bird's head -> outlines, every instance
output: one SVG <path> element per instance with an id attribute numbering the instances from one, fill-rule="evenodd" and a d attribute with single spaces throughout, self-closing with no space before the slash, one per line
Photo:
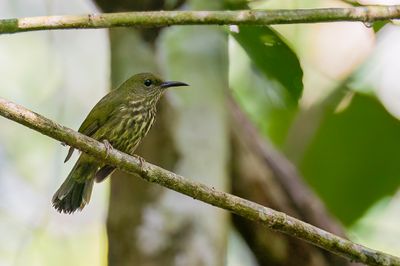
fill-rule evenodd
<path id="1" fill-rule="evenodd" d="M 136 96 L 149 97 L 156 97 L 162 94 L 167 88 L 172 87 L 184 86 L 188 86 L 188 84 L 182 82 L 174 81 L 165 81 L 153 74 L 149 73 L 141 73 L 133 76 L 126 82 L 128 86 Z"/>

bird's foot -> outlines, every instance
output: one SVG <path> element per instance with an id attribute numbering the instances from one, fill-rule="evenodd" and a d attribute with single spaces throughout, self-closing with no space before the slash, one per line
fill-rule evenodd
<path id="1" fill-rule="evenodd" d="M 108 140 L 105 139 L 102 141 L 106 148 L 106 155 L 105 159 L 106 158 L 108 157 L 110 152 L 111 152 L 112 149 L 113 151 L 113 147 Z"/>
<path id="2" fill-rule="evenodd" d="M 143 165 L 145 161 L 144 158 L 141 157 L 135 154 L 133 154 L 133 158 L 134 157 L 139 160 L 139 164 L 142 171 L 143 169 Z"/>

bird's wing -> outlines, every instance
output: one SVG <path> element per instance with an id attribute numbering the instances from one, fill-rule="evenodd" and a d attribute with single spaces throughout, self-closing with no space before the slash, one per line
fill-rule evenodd
<path id="1" fill-rule="evenodd" d="M 79 132 L 88 136 L 93 136 L 96 131 L 105 124 L 116 105 L 118 101 L 119 95 L 113 90 L 102 98 L 93 108 L 83 122 L 78 130 Z"/>
<path id="2" fill-rule="evenodd" d="M 113 90 L 103 97 L 93 108 L 87 116 L 81 125 L 78 131 L 79 132 L 90 137 L 92 137 L 98 129 L 102 127 L 106 122 L 111 114 L 117 103 L 119 102 L 120 94 L 114 92 L 117 90 Z M 65 163 L 69 160 L 72 155 L 74 151 L 74 147 L 71 147 L 64 161 Z"/>

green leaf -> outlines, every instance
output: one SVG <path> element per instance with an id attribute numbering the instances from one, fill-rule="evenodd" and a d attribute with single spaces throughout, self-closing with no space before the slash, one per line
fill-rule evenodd
<path id="1" fill-rule="evenodd" d="M 243 48 L 251 59 L 254 64 L 262 74 L 264 74 L 267 79 L 280 83 L 281 86 L 286 89 L 290 97 L 289 100 L 296 104 L 301 95 L 303 90 L 303 85 L 302 81 L 303 73 L 298 59 L 296 55 L 286 43 L 282 36 L 272 29 L 268 27 L 240 26 L 238 33 L 231 32 L 232 35 Z"/>
<path id="2" fill-rule="evenodd" d="M 400 122 L 389 114 L 377 99 L 369 95 L 355 94 L 350 106 L 341 113 L 328 114 L 322 123 L 306 153 L 300 165 L 301 170 L 306 179 L 327 205 L 331 212 L 335 214 L 344 224 L 351 224 L 365 212 L 370 206 L 383 197 L 394 193 L 400 183 L 400 166 L 399 162 L 400 154 Z"/>
<path id="3" fill-rule="evenodd" d="M 375 33 L 379 32 L 383 27 L 389 23 L 391 22 L 388 20 L 384 20 L 386 21 L 377 21 L 372 24 L 373 29 Z"/>
<path id="4" fill-rule="evenodd" d="M 298 109 L 296 104 L 289 100 L 286 90 L 280 85 L 265 78 L 263 74 L 251 67 L 250 61 L 243 50 L 237 45 L 240 50 L 234 50 L 234 56 L 230 57 L 231 64 L 230 71 L 230 86 L 234 92 L 234 96 L 255 124 L 262 134 L 267 136 L 278 146 L 282 145 L 285 141 L 288 130 L 292 122 L 294 116 Z M 235 47 L 235 45 L 230 46 Z"/>

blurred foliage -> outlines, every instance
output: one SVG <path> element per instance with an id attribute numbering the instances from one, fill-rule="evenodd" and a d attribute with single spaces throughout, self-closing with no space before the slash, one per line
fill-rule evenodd
<path id="1" fill-rule="evenodd" d="M 373 204 L 382 197 L 393 194 L 400 183 L 400 166 L 398 162 L 400 157 L 400 144 L 398 140 L 400 135 L 400 122 L 391 116 L 377 99 L 366 95 L 356 94 L 349 107 L 342 112 L 328 114 L 322 122 L 301 164 L 301 168 L 307 180 L 325 202 L 330 210 L 344 223 L 351 224 L 357 219 Z"/>
<path id="2" fill-rule="evenodd" d="M 265 133 L 278 145 L 282 144 L 297 108 L 297 104 L 302 92 L 303 88 L 302 78 L 303 74 L 299 61 L 296 55 L 286 42 L 282 36 L 274 30 L 268 27 L 255 27 L 246 26 L 242 27 L 238 27 L 238 32 L 231 31 L 231 34 L 240 45 L 246 53 L 249 59 L 246 59 L 242 52 L 238 49 L 232 52 L 231 57 L 232 64 L 231 69 L 234 74 L 231 74 L 231 86 L 239 97 L 238 98 L 251 117 L 254 122 L 258 124 L 259 128 Z"/>
<path id="3" fill-rule="evenodd" d="M 333 108 L 324 114 L 300 164 L 301 169 L 306 179 L 326 203 L 331 211 L 344 223 L 350 224 L 360 218 L 367 209 L 384 196 L 391 195 L 396 191 L 400 181 L 397 175 L 396 159 L 399 155 L 396 140 L 400 124 L 397 119 L 391 116 L 375 96 L 373 84 L 365 82 L 375 66 L 370 59 L 361 67 L 354 71 L 354 78 L 349 79 L 351 89 L 369 94 L 345 98 L 347 94 L 343 93 L 341 104 L 343 112 L 337 114 Z M 231 57 L 231 85 L 239 101 L 265 135 L 270 138 L 279 146 L 285 143 L 287 131 L 294 117 L 298 114 L 300 109 L 295 107 L 303 89 L 302 70 L 298 59 L 285 38 L 275 31 L 265 27 L 240 27 L 238 33 L 231 33 L 249 57 L 243 60 L 243 52 L 234 45 Z M 376 33 L 381 30 L 388 22 L 378 22 L 371 25 Z M 339 87 L 333 90 L 343 91 Z"/>
<path id="4" fill-rule="evenodd" d="M 288 45 L 282 36 L 272 29 L 268 27 L 240 26 L 237 33 L 233 32 L 230 32 L 247 53 L 259 71 L 265 75 L 268 79 L 272 79 L 280 83 L 283 88 L 287 93 L 283 96 L 285 101 L 289 102 L 289 104 L 296 104 L 302 93 L 303 87 L 302 81 L 303 73 L 297 56 Z"/>
<path id="5" fill-rule="evenodd" d="M 376 21 L 378 22 L 374 22 L 372 25 L 374 31 L 377 32 L 383 28 L 383 27 L 389 23 L 389 21 Z"/>
<path id="6" fill-rule="evenodd" d="M 350 94 L 343 93 L 342 100 L 339 104 L 340 108 L 333 108 L 324 115 L 300 165 L 306 178 L 336 216 L 343 222 L 348 225 L 352 224 L 362 217 L 367 210 L 384 197 L 393 195 L 398 189 L 400 183 L 398 162 L 399 154 L 399 147 L 398 136 L 400 124 L 397 118 L 399 108 L 393 108 L 396 104 L 397 77 L 392 74 L 400 53 L 393 49 L 392 43 L 400 36 L 394 26 L 389 25 L 376 35 L 378 39 L 377 45 L 365 62 L 356 69 L 342 86 L 337 87 L 335 91 L 344 92 L 343 86 L 348 86 L 352 91 L 356 93 L 354 97 L 346 97 Z"/>

